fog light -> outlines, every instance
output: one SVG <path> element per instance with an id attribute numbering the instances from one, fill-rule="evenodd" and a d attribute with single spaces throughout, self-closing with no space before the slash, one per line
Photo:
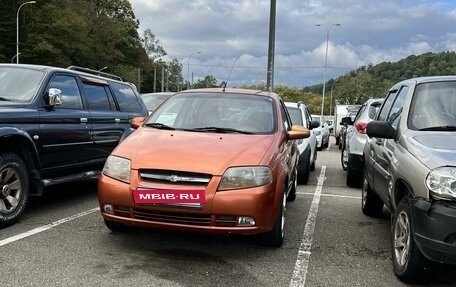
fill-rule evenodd
<path id="1" fill-rule="evenodd" d="M 104 204 L 103 207 L 103 211 L 110 214 L 114 214 L 114 209 L 112 205 L 110 204 Z"/>
<path id="2" fill-rule="evenodd" d="M 242 216 L 240 218 L 239 216 L 237 222 L 238 226 L 255 226 L 255 222 L 253 218 L 252 217 L 248 217 Z"/>

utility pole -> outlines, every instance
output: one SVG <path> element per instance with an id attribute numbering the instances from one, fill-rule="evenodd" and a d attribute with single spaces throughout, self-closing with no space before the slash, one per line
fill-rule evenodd
<path id="1" fill-rule="evenodd" d="M 275 30 L 276 8 L 276 0 L 271 0 L 270 9 L 269 32 L 269 39 L 268 56 L 267 79 L 267 89 L 270 93 L 271 92 L 273 91 L 274 69 L 274 64 L 275 42 Z"/>

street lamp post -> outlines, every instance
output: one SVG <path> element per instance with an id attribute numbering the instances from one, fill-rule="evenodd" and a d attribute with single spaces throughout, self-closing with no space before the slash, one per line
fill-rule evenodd
<path id="1" fill-rule="evenodd" d="M 329 32 L 332 27 L 336 26 L 340 26 L 342 24 L 335 23 L 337 24 L 333 24 L 328 27 L 326 25 L 322 24 L 316 24 L 316 26 L 321 26 L 325 28 L 326 30 L 326 50 L 325 54 L 324 73 L 323 87 L 322 96 L 322 103 L 321 114 L 323 117 L 324 111 L 324 104 L 325 90 L 326 76 L 327 64 L 328 50 L 329 36 Z"/>
<path id="2" fill-rule="evenodd" d="M 188 58 L 187 69 L 187 79 L 188 77 L 187 89 L 190 89 L 190 68 L 189 70 L 190 61 L 191 57 L 196 54 L 200 54 L 203 52 L 199 51 L 197 52 L 191 53 Z"/>
<path id="3" fill-rule="evenodd" d="M 17 38 L 16 45 L 16 63 L 19 63 L 19 54 L 20 56 L 19 49 L 19 14 L 20 10 L 24 5 L 29 4 L 34 4 L 37 2 L 35 1 L 28 1 L 23 3 L 22 3 L 19 7 L 17 11 L 16 19 L 17 29 L 16 34 Z"/>

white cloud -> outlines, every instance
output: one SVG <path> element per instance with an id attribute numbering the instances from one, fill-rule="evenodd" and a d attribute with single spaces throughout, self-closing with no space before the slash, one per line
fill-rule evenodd
<path id="1" fill-rule="evenodd" d="M 289 0 L 277 2 L 274 83 L 301 87 L 321 83 L 323 79 L 323 71 L 326 41 L 326 31 L 321 27 L 314 27 L 318 23 L 326 24 L 341 23 L 341 27 L 334 27 L 330 30 L 329 41 L 327 78 L 336 77 L 360 66 L 370 64 L 377 64 L 384 61 L 397 61 L 412 54 L 418 55 L 423 53 L 456 50 L 456 34 L 452 32 L 456 22 L 456 10 L 454 1 L 404 0 L 363 1 L 355 0 Z M 269 0 L 199 0 L 195 1 L 175 0 L 130 0 L 142 30 L 150 28 L 164 47 L 170 57 L 182 60 L 184 77 L 187 80 L 187 57 L 195 51 L 202 51 L 202 54 L 192 57 L 190 66 L 195 80 L 206 75 L 212 75 L 220 81 L 225 80 L 235 59 L 237 59 L 230 80 L 231 86 L 260 83 L 266 80 L 269 26 Z"/>

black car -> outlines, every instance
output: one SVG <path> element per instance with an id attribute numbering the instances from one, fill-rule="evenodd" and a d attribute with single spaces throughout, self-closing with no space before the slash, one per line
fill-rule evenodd
<path id="1" fill-rule="evenodd" d="M 42 195 L 46 186 L 93 177 L 99 175 L 106 159 L 126 131 L 130 129 L 130 120 L 135 117 L 146 117 L 149 113 L 133 84 L 124 81 L 119 77 L 113 75 L 78 67 L 61 68 L 46 66 L 14 64 L 0 64 L 0 227 L 9 225 L 17 221 L 24 210 L 31 195 Z"/>

